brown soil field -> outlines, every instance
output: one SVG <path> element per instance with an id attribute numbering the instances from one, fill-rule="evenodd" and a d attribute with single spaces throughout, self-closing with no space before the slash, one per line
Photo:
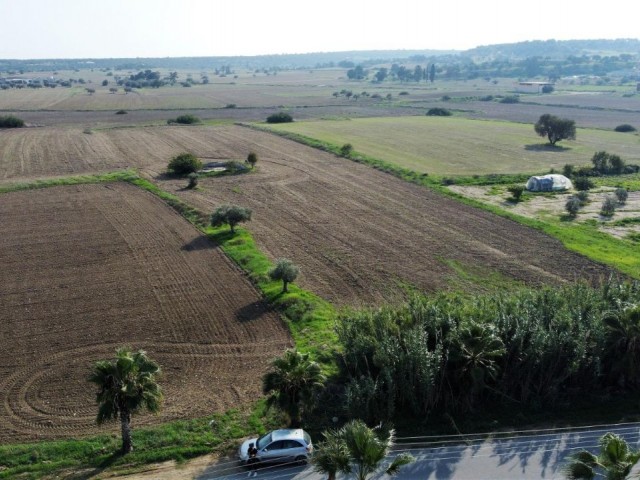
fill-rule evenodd
<path id="1" fill-rule="evenodd" d="M 271 359 L 291 345 L 291 338 L 278 316 L 271 311 L 249 281 L 225 255 L 179 215 L 154 196 L 125 183 L 61 187 L 3 194 L 0 204 L 3 232 L 0 242 L 0 262 L 4 271 L 0 279 L 0 443 L 47 438 L 75 437 L 107 431 L 107 427 L 96 427 L 95 389 L 86 379 L 95 360 L 112 358 L 116 348 L 125 345 L 144 350 L 163 367 L 162 384 L 167 399 L 159 416 L 144 415 L 133 419 L 134 426 L 182 418 L 191 418 L 242 405 L 260 395 L 260 379 Z"/>
<path id="2" fill-rule="evenodd" d="M 585 278 L 592 279 L 608 274 L 609 270 L 565 249 L 559 242 L 539 232 L 481 210 L 470 207 L 431 191 L 405 182 L 365 166 L 275 136 L 241 127 L 219 127 L 209 133 L 209 139 L 222 151 L 234 152 L 237 157 L 253 149 L 259 156 L 257 172 L 238 176 L 202 179 L 198 190 L 184 190 L 184 181 L 160 180 L 160 186 L 181 196 L 188 202 L 208 212 L 223 203 L 233 203 L 252 208 L 254 215 L 249 226 L 261 249 L 272 258 L 288 257 L 301 266 L 300 285 L 340 305 L 358 305 L 398 300 L 402 285 L 409 284 L 424 292 L 447 288 L 459 280 L 450 262 L 481 276 L 496 273 L 502 278 L 536 284 Z"/>

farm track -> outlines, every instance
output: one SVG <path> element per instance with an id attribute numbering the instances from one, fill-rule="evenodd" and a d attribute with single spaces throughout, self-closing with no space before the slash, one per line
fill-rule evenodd
<path id="1" fill-rule="evenodd" d="M 272 258 L 289 257 L 302 267 L 301 285 L 340 305 L 366 305 L 398 300 L 402 295 L 401 285 L 411 285 L 422 291 L 433 291 L 445 288 L 456 279 L 456 274 L 446 263 L 451 260 L 475 271 L 500 273 L 504 277 L 535 285 L 584 278 L 594 280 L 610 274 L 610 270 L 566 249 L 557 241 L 537 231 L 481 210 L 470 207 L 431 191 L 405 182 L 365 166 L 266 133 L 235 126 L 216 128 L 211 137 L 219 147 L 237 151 L 238 158 L 250 151 L 258 152 L 259 159 L 257 172 L 240 176 L 202 179 L 198 191 L 183 190 L 183 181 L 159 180 L 161 187 L 183 197 L 188 202 L 208 212 L 223 203 L 235 203 L 252 208 L 255 214 L 249 227 L 261 248 Z"/>
<path id="2" fill-rule="evenodd" d="M 270 360 L 292 344 L 288 332 L 278 317 L 268 308 L 257 291 L 228 258 L 183 219 L 154 196 L 127 184 L 73 186 L 4 194 L 0 206 L 4 234 L 0 240 L 0 261 L 4 270 L 0 282 L 0 442 L 88 435 L 99 431 L 95 424 L 94 388 L 86 381 L 92 362 L 112 357 L 116 347 L 126 345 L 144 349 L 163 366 L 166 403 L 159 417 L 147 416 L 135 419 L 136 424 L 158 423 L 177 418 L 191 418 L 242 405 L 260 394 L 260 378 Z"/>

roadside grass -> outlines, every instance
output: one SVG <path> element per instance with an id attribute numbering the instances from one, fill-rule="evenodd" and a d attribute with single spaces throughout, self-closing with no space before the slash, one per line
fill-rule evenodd
<path id="1" fill-rule="evenodd" d="M 172 460 L 179 462 L 209 453 L 227 454 L 237 447 L 236 439 L 255 434 L 261 434 L 282 424 L 281 419 L 266 406 L 266 401 L 262 399 L 249 409 L 241 410 L 236 409 L 198 419 L 172 422 L 153 427 L 132 430 L 134 452 L 125 456 L 120 455 L 121 441 L 119 435 L 102 435 L 88 438 L 5 445 L 0 446 L 0 479 L 18 478 L 33 479 L 45 477 L 66 478 L 55 475 L 70 471 L 89 470 L 91 475 L 96 475 L 108 469 L 110 473 L 117 472 L 132 472 L 147 464 Z"/>
<path id="2" fill-rule="evenodd" d="M 431 117 L 423 116 L 359 118 L 348 120 L 313 120 L 265 126 L 273 132 L 287 132 L 314 138 L 321 142 L 335 145 L 352 144 L 360 154 L 374 157 L 420 173 L 435 175 L 532 174 L 555 170 L 560 172 L 565 164 L 581 165 L 588 164 L 594 152 L 603 150 L 620 155 L 628 163 L 640 163 L 640 145 L 634 136 L 622 136 L 616 132 L 596 129 L 577 129 L 576 141 L 564 141 L 553 147 L 547 144 L 546 140 L 536 135 L 532 124 L 493 120 L 482 120 L 470 119 L 459 116 L 447 117 Z"/>
<path id="3" fill-rule="evenodd" d="M 297 142 L 332 153 L 356 162 L 366 164 L 376 169 L 413 183 L 430 188 L 466 204 L 487 210 L 499 215 L 539 230 L 561 241 L 566 248 L 581 254 L 595 261 L 608 265 L 633 278 L 640 278 L 640 256 L 637 250 L 637 244 L 631 239 L 618 239 L 597 230 L 597 225 L 585 224 L 575 224 L 554 219 L 536 220 L 517 215 L 500 208 L 456 193 L 447 188 L 443 183 L 446 178 L 433 176 L 413 171 L 405 167 L 364 154 L 354 150 L 347 156 L 341 155 L 340 146 L 296 133 L 251 124 L 243 126 L 274 133 Z M 481 176 L 477 177 L 449 177 L 457 184 L 464 184 L 473 180 L 480 180 Z M 515 183 L 516 176 L 497 176 L 499 184 Z M 484 176 L 487 180 L 492 177 Z"/>

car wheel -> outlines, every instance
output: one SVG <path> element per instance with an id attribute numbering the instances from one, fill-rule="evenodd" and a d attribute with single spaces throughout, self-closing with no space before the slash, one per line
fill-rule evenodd
<path id="1" fill-rule="evenodd" d="M 300 456 L 295 457 L 295 462 L 300 465 L 306 465 L 308 462 L 308 458 L 305 456 L 300 455 Z"/>

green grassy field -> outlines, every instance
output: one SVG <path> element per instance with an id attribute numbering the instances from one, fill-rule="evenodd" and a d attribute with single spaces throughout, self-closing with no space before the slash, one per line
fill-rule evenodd
<path id="1" fill-rule="evenodd" d="M 394 118 L 367 118 L 347 120 L 309 121 L 270 125 L 272 129 L 300 134 L 338 145 L 351 143 L 356 151 L 418 172 L 440 175 L 464 175 L 498 173 L 532 173 L 548 172 L 552 167 L 560 171 L 565 164 L 588 164 L 594 152 L 601 150 L 620 155 L 628 163 L 640 163 L 640 143 L 637 136 L 601 130 L 578 128 L 576 140 L 559 142 L 557 148 L 545 147 L 545 140 L 534 133 L 533 125 L 498 121 L 474 120 L 457 117 L 438 117 L 417 116 Z"/>

